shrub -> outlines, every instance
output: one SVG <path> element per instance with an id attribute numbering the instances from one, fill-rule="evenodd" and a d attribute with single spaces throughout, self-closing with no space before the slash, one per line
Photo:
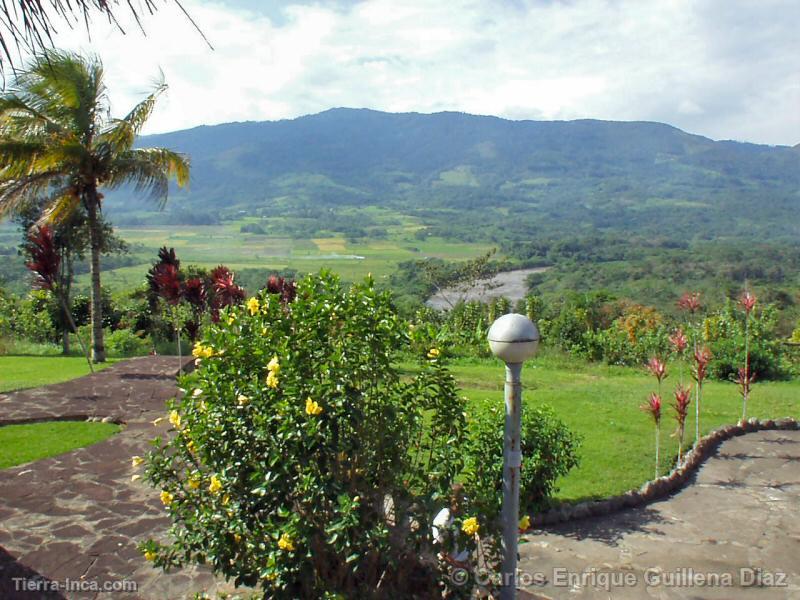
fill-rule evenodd
<path id="1" fill-rule="evenodd" d="M 709 370 L 711 377 L 726 380 L 735 380 L 739 369 L 745 365 L 744 318 L 744 311 L 738 311 L 733 303 L 728 301 L 722 309 L 706 317 L 702 325 L 702 339 L 709 344 L 712 355 Z M 778 318 L 777 311 L 773 305 L 766 305 L 762 308 L 753 310 L 750 317 L 749 333 L 750 372 L 759 380 L 781 378 L 786 376 L 788 370 L 782 363 L 782 345 L 776 334 Z"/>
<path id="2" fill-rule="evenodd" d="M 152 343 L 148 335 L 139 335 L 129 329 L 118 329 L 116 330 L 107 332 L 104 337 L 106 350 L 110 356 L 123 357 L 140 356 L 149 354 L 152 348 Z"/>
<path id="3" fill-rule="evenodd" d="M 578 464 L 579 437 L 570 431 L 564 423 L 556 417 L 549 406 L 532 408 L 524 407 L 522 412 L 521 447 L 523 458 L 520 483 L 520 514 L 539 512 L 548 507 L 551 495 L 556 491 L 556 480 Z M 504 411 L 499 407 L 481 409 L 469 417 L 466 451 L 465 487 L 477 510 L 489 519 L 498 519 L 501 511 L 503 491 L 503 471 Z"/>
<path id="4" fill-rule="evenodd" d="M 194 355 L 202 357 L 197 369 L 179 380 L 186 394 L 171 404 L 172 436 L 150 453 L 145 475 L 157 488 L 173 522 L 169 544 L 149 540 L 141 546 L 147 558 L 163 567 L 202 562 L 238 584 L 261 587 L 266 598 L 305 598 L 440 597 L 446 581 L 432 538 L 431 523 L 462 467 L 465 432 L 464 402 L 436 352 L 427 351 L 418 374 L 402 380 L 395 365 L 398 352 L 408 347 L 407 326 L 393 313 L 388 294 L 377 292 L 371 280 L 346 290 L 335 276 L 325 273 L 301 280 L 293 303 L 264 291 L 244 304 L 223 309 L 219 323 L 208 327 Z M 475 542 L 461 538 L 461 549 Z"/>

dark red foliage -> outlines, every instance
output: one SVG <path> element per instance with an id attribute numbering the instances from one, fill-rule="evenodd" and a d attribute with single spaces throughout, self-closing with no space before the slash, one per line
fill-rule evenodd
<path id="1" fill-rule="evenodd" d="M 35 275 L 34 286 L 40 289 L 52 290 L 57 284 L 61 258 L 56 247 L 54 231 L 49 226 L 44 225 L 32 230 L 28 233 L 25 248 L 31 259 L 26 263 L 26 267 Z"/>
<path id="2" fill-rule="evenodd" d="M 186 301 L 191 304 L 194 309 L 201 310 L 206 306 L 207 296 L 205 285 L 202 279 L 198 278 L 193 278 L 188 280 L 184 283 L 183 296 Z"/>
<path id="3" fill-rule="evenodd" d="M 214 307 L 218 309 L 227 306 L 238 304 L 242 302 L 246 295 L 245 290 L 234 283 L 234 274 L 227 267 L 220 265 L 211 271 L 211 275 L 212 283 L 215 294 L 214 303 Z"/>
<path id="4" fill-rule="evenodd" d="M 693 314 L 699 310 L 701 306 L 700 301 L 700 292 L 689 293 L 687 292 L 682 295 L 677 304 L 680 309 L 689 311 Z"/>
<path id="5" fill-rule="evenodd" d="M 294 280 L 287 280 L 283 277 L 273 275 L 269 277 L 267 284 L 267 291 L 272 294 L 280 294 L 281 299 L 284 304 L 292 302 L 296 296 L 296 284 Z"/>
<path id="6" fill-rule="evenodd" d="M 182 297 L 182 289 L 178 269 L 174 264 L 166 263 L 161 263 L 155 266 L 153 278 L 157 293 L 160 296 L 168 303 L 174 305 L 178 304 Z"/>

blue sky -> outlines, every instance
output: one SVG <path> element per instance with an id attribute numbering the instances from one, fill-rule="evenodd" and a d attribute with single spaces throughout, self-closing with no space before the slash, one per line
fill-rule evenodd
<path id="1" fill-rule="evenodd" d="M 156 109 L 148 132 L 159 132 L 221 122 L 290 118 L 338 106 L 365 107 L 396 112 L 454 110 L 519 119 L 567 119 L 658 120 L 707 137 L 793 145 L 800 142 L 800 3 L 795 0 L 473 0 L 385 0 L 310 2 L 280 2 L 276 0 L 182 0 L 214 46 L 213 52 L 176 8 L 168 5 L 144 21 L 147 38 L 128 23 L 126 36 L 96 18 L 90 42 L 84 29 L 66 30 L 55 36 L 57 46 L 94 51 L 104 59 L 115 112 L 122 113 L 139 98 L 162 69 L 171 90 Z"/>

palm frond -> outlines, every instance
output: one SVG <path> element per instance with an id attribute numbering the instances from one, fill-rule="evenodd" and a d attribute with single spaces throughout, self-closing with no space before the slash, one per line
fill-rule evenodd
<path id="1" fill-rule="evenodd" d="M 63 175 L 59 172 L 41 172 L 26 177 L 15 179 L 7 179 L 0 181 L 0 218 L 13 213 L 20 207 L 47 193 L 56 184 Z M 1 177 L 5 169 L 0 173 Z"/>
<path id="2" fill-rule="evenodd" d="M 184 187 L 189 182 L 189 159 L 180 154 L 164 148 L 131 149 L 117 157 L 110 169 L 110 176 L 101 183 L 111 188 L 116 188 L 126 184 L 132 184 L 137 192 L 144 193 L 148 198 L 158 202 L 161 207 L 167 200 L 169 179 L 175 178 L 179 186 Z"/>
<path id="3" fill-rule="evenodd" d="M 13 66 L 12 48 L 16 47 L 18 52 L 23 49 L 29 53 L 38 51 L 52 44 L 52 37 L 56 24 L 64 23 L 67 27 L 72 28 L 83 22 L 89 32 L 93 15 L 101 15 L 116 26 L 121 33 L 125 33 L 116 17 L 116 12 L 121 6 L 133 16 L 140 30 L 145 33 L 140 18 L 143 13 L 154 14 L 158 8 L 158 0 L 140 0 L 136 4 L 130 0 L 50 0 L 46 3 L 41 0 L 0 0 L 0 73 L 4 66 L 3 56 Z M 183 6 L 180 0 L 172 0 L 198 32 L 206 43 L 212 47 L 205 35 Z"/>
<path id="4" fill-rule="evenodd" d="M 162 73 L 152 92 L 138 104 L 122 119 L 114 119 L 105 130 L 98 137 L 97 146 L 109 145 L 109 154 L 116 154 L 129 150 L 133 146 L 136 136 L 140 134 L 142 128 L 151 115 L 158 98 L 168 87 L 164 81 Z"/>

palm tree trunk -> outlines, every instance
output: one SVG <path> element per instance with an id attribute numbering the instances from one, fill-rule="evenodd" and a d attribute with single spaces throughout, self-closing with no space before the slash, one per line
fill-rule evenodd
<path id="1" fill-rule="evenodd" d="M 91 257 L 90 262 L 91 284 L 91 312 L 92 334 L 92 360 L 96 363 L 105 362 L 106 358 L 103 336 L 102 321 L 102 312 L 100 274 L 100 259 L 102 236 L 98 213 L 98 199 L 96 187 L 87 188 L 85 201 L 89 223 Z"/>

